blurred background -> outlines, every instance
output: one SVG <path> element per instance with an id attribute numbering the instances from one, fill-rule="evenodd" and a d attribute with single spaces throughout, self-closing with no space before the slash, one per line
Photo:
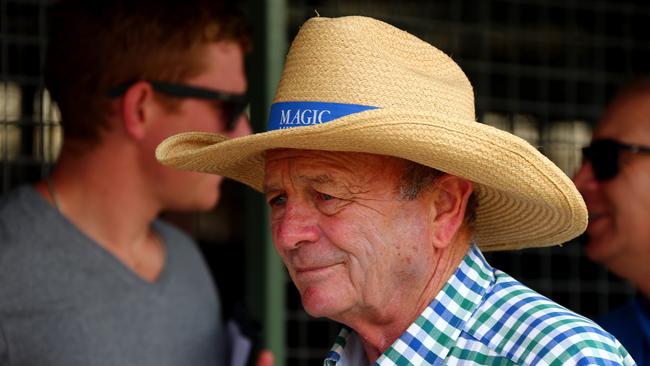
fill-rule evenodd
<path id="1" fill-rule="evenodd" d="M 287 48 L 302 23 L 312 16 L 366 15 L 380 19 L 407 31 L 445 51 L 463 68 L 474 86 L 478 121 L 509 131 L 529 141 L 571 176 L 581 164 L 580 148 L 589 142 L 592 129 L 606 103 L 621 84 L 650 72 L 650 39 L 647 24 L 650 19 L 650 2 L 627 0 L 580 1 L 576 0 L 506 0 L 390 1 L 249 0 L 240 2 L 254 30 L 254 49 L 247 59 L 251 99 L 250 114 L 255 130 L 262 131 Z M 208 213 L 182 215 L 169 213 L 167 217 L 189 232 L 199 242 L 219 285 L 227 315 L 238 304 L 244 304 L 263 327 L 262 339 L 276 354 L 278 365 L 318 365 L 338 331 L 338 325 L 323 319 L 312 319 L 301 310 L 300 299 L 273 250 L 267 232 L 266 211 L 262 196 L 243 186 L 226 181 L 220 207 Z M 61 144 L 60 113 L 42 86 L 41 69 L 48 35 L 46 9 L 51 0 L 0 0 L 0 192 L 4 193 L 21 183 L 36 181 L 47 173 L 56 160 Z M 537 291 L 586 316 L 593 317 L 625 302 L 632 293 L 633 289 L 584 257 L 577 239 L 560 247 L 487 254 L 489 261 Z"/>

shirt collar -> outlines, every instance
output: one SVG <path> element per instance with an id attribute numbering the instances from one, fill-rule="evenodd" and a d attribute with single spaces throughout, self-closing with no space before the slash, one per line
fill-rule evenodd
<path id="1" fill-rule="evenodd" d="M 493 269 L 486 261 L 476 245 L 472 245 L 459 266 L 438 294 L 411 325 L 407 329 L 376 361 L 376 365 L 390 364 L 394 365 L 423 364 L 438 364 L 445 359 L 451 348 L 456 342 L 466 322 L 478 306 L 487 290 L 494 281 Z M 327 366 L 348 364 L 345 358 L 347 354 L 355 353 L 345 349 L 350 344 L 351 336 L 356 336 L 350 328 L 344 327 L 339 334 L 324 363 Z"/>

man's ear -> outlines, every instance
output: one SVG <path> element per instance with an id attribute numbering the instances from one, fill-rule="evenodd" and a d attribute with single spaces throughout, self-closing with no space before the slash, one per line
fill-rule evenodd
<path id="1" fill-rule="evenodd" d="M 435 207 L 434 229 L 433 236 L 435 246 L 440 248 L 445 247 L 450 244 L 463 223 L 468 201 L 470 196 L 473 191 L 473 186 L 471 181 L 452 175 L 443 175 L 436 180 L 435 185 L 434 201 Z"/>
<path id="2" fill-rule="evenodd" d="M 141 81 L 134 84 L 127 89 L 122 98 L 121 111 L 122 118 L 126 134 L 135 139 L 140 140 L 145 137 L 147 129 L 151 123 L 152 117 L 154 113 L 155 99 L 154 92 L 150 84 L 144 81 Z"/>

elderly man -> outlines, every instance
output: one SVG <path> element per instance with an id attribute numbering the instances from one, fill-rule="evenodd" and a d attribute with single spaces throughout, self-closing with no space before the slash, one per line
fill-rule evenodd
<path id="1" fill-rule="evenodd" d="M 575 184 L 584 197 L 591 219 L 587 229 L 588 241 L 585 251 L 589 258 L 604 265 L 615 274 L 630 281 L 638 290 L 638 295 L 628 304 L 605 315 L 599 322 L 622 342 L 640 365 L 650 365 L 650 295 L 649 268 L 647 264 L 650 260 L 650 231 L 648 224 L 650 217 L 650 78 L 627 85 L 609 105 L 594 132 L 592 144 L 584 149 L 585 160 L 575 178 Z"/>
<path id="2" fill-rule="evenodd" d="M 379 21 L 363 17 L 315 18 L 305 23 L 292 44 L 272 108 L 268 132 L 230 140 L 217 134 L 191 133 L 171 137 L 157 148 L 157 157 L 166 165 L 228 176 L 264 192 L 270 207 L 273 241 L 302 297 L 305 309 L 313 316 L 325 316 L 346 325 L 326 359 L 325 365 L 367 365 L 482 364 L 486 365 L 569 364 L 630 365 L 635 363 L 617 340 L 590 321 L 567 310 L 536 293 L 486 263 L 480 250 L 512 249 L 557 244 L 573 238 L 585 229 L 587 217 L 584 202 L 568 177 L 530 145 L 512 135 L 475 122 L 472 86 L 460 68 L 447 55 L 413 36 Z"/>

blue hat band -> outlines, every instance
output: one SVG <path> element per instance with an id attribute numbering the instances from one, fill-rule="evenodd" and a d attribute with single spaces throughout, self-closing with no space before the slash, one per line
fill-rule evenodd
<path id="1" fill-rule="evenodd" d="M 267 131 L 314 125 L 326 123 L 348 115 L 378 108 L 379 107 L 350 104 L 319 102 L 280 102 L 272 104 Z"/>

